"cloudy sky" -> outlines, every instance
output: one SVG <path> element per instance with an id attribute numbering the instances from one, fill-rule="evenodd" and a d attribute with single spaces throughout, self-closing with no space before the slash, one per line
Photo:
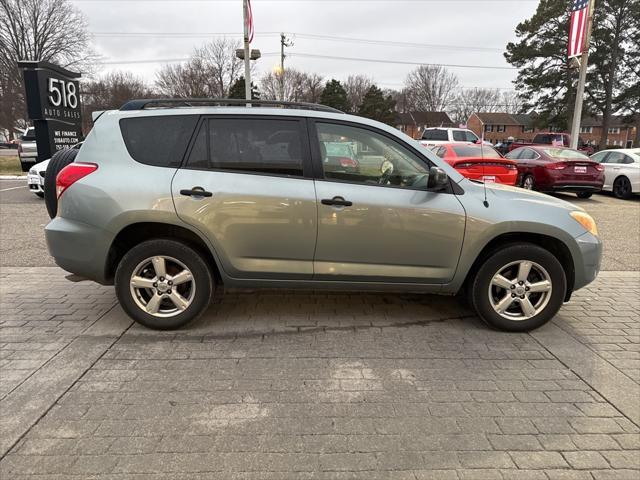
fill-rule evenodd
<path id="1" fill-rule="evenodd" d="M 503 59 L 504 45 L 515 38 L 514 30 L 516 25 L 533 14 L 538 0 L 252 0 L 256 32 L 252 48 L 259 48 L 263 54 L 257 65 L 259 73 L 273 69 L 279 60 L 279 32 L 285 32 L 295 45 L 288 47 L 286 65 L 340 79 L 352 74 L 364 74 L 373 77 L 381 87 L 400 88 L 408 72 L 421 63 L 449 64 L 465 87 L 510 88 L 515 73 Z M 242 40 L 242 0 L 71 0 L 85 15 L 94 38 L 95 49 L 103 58 L 102 72 L 113 70 L 130 70 L 151 84 L 159 67 L 168 60 L 177 60 L 187 58 L 194 48 L 215 36 L 225 36 Z M 365 59 L 377 61 L 357 61 L 353 59 Z M 462 66 L 503 68 L 471 68 Z M 348 60 L 325 57 L 344 57 Z"/>

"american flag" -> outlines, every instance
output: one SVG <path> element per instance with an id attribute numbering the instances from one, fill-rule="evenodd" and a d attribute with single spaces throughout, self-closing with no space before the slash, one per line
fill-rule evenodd
<path id="1" fill-rule="evenodd" d="M 586 41 L 587 20 L 589 15 L 589 0 L 572 0 L 573 2 L 571 14 L 568 50 L 568 56 L 569 58 L 581 56 L 584 50 Z"/>
<path id="2" fill-rule="evenodd" d="M 251 1 L 247 0 L 247 11 L 246 20 L 248 28 L 248 42 L 251 43 L 253 39 L 254 35 L 254 31 L 253 16 L 252 12 Z"/>

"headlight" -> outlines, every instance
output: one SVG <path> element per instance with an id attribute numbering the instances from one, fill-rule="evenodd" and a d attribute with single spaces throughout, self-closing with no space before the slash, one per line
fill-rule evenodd
<path id="1" fill-rule="evenodd" d="M 38 174 L 38 172 L 34 169 L 30 169 L 29 172 L 30 175 L 34 175 L 37 176 Z"/>
<path id="2" fill-rule="evenodd" d="M 570 213 L 573 218 L 584 227 L 587 231 L 596 236 L 598 235 L 597 227 L 594 219 L 588 214 L 584 212 L 580 211 L 574 211 Z"/>

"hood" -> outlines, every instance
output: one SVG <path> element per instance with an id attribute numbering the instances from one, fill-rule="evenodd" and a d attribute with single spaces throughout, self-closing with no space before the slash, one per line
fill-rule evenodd
<path id="1" fill-rule="evenodd" d="M 552 207 L 561 208 L 569 211 L 584 210 L 580 207 L 576 205 L 549 195 L 517 187 L 496 183 L 486 184 L 487 200 L 491 203 L 492 201 L 499 202 L 509 202 L 514 206 L 521 208 L 527 208 L 527 205 L 544 205 Z M 484 197 L 484 189 L 483 184 L 467 180 L 460 183 L 460 186 L 467 191 L 473 192 L 474 195 Z"/>

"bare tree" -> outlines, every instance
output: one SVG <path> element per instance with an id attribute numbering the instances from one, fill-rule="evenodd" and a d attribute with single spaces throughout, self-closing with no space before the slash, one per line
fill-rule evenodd
<path id="1" fill-rule="evenodd" d="M 283 87 L 284 101 L 292 101 L 318 103 L 324 87 L 323 79 L 320 75 L 302 72 L 292 68 L 287 68 L 283 74 L 272 72 L 268 72 L 260 79 L 260 89 L 263 99 L 268 100 L 280 100 L 280 95 L 281 81 Z"/>
<path id="2" fill-rule="evenodd" d="M 240 47 L 240 43 L 229 39 L 223 38 L 213 41 L 195 49 L 190 59 L 185 64 L 166 65 L 157 72 L 155 85 L 162 95 L 173 97 L 209 97 L 224 98 L 228 96 L 231 87 L 243 72 L 243 62 L 235 56 L 236 49 Z"/>
<path id="3" fill-rule="evenodd" d="M 451 105 L 449 112 L 456 122 L 461 123 L 466 123 L 471 114 L 475 112 L 492 112 L 505 111 L 501 104 L 501 93 L 498 89 L 475 88 L 470 89 L 460 89 Z"/>
<path id="4" fill-rule="evenodd" d="M 153 94 L 148 85 L 141 79 L 128 72 L 122 72 L 116 71 L 103 76 L 97 79 L 81 83 L 81 90 L 83 114 L 83 130 L 88 130 L 91 124 L 91 114 L 95 111 L 114 109 L 121 107 L 124 103 L 132 99 L 139 98 L 147 98 Z"/>
<path id="5" fill-rule="evenodd" d="M 0 129 L 5 129 L 11 132 L 18 126 L 24 126 L 26 116 L 22 75 L 17 65 L 18 60 L 47 61 L 85 73 L 91 68 L 96 56 L 90 47 L 90 39 L 87 30 L 87 23 L 82 13 L 67 0 L 0 0 Z"/>
<path id="6" fill-rule="evenodd" d="M 424 111 L 442 111 L 447 110 L 455 97 L 459 84 L 458 78 L 453 74 L 447 71 L 444 67 L 436 65 L 423 65 L 409 73 L 405 82 L 407 98 L 407 104 L 411 110 Z"/>
<path id="7" fill-rule="evenodd" d="M 348 77 L 344 83 L 344 87 L 347 93 L 347 97 L 350 107 L 350 112 L 357 112 L 363 101 L 364 97 L 369 89 L 374 85 L 373 79 L 364 75 L 352 75 Z"/>
<path id="8" fill-rule="evenodd" d="M 524 102 L 522 98 L 518 94 L 515 90 L 510 90 L 502 93 L 502 97 L 503 111 L 507 113 L 512 114 L 522 113 L 524 106 Z"/>

